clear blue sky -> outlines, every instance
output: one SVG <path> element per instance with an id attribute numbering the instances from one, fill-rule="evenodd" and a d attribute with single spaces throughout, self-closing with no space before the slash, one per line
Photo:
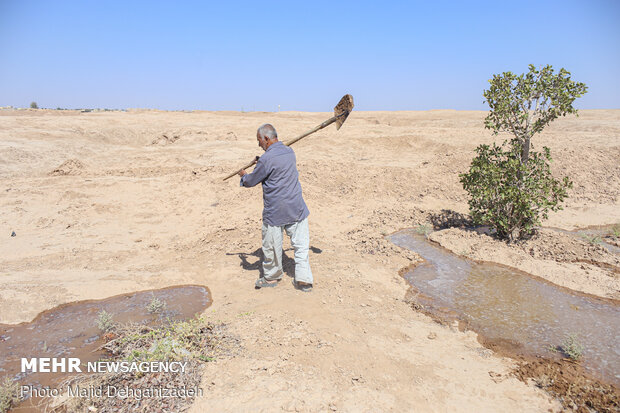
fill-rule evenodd
<path id="1" fill-rule="evenodd" d="M 576 102 L 578 108 L 620 108 L 620 0 L 546 1 L 312 1 L 252 2 L 222 1 L 50 1 L 0 0 L 0 104 L 25 107 L 35 100 L 41 107 L 94 108 L 120 108 L 143 107 L 165 109 L 244 110 L 284 110 L 329 111 L 344 93 L 352 93 L 358 110 L 487 109 L 481 94 L 492 74 L 506 71 L 525 72 L 529 63 L 567 68 L 575 80 L 587 83 L 590 92 Z"/>

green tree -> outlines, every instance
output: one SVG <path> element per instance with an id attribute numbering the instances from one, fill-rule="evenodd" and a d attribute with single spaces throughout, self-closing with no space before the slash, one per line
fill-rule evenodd
<path id="1" fill-rule="evenodd" d="M 529 73 L 518 75 L 508 72 L 492 76 L 489 89 L 484 91 L 484 97 L 491 110 L 485 120 L 485 127 L 496 135 L 500 132 L 509 132 L 513 137 L 499 146 L 480 145 L 476 150 L 478 156 L 473 159 L 469 172 L 460 175 L 462 185 L 470 194 L 469 207 L 474 222 L 492 227 L 499 237 L 512 241 L 531 234 L 535 226 L 548 217 L 548 210 L 556 211 L 562 208 L 560 203 L 567 197 L 567 190 L 573 186 L 567 176 L 560 180 L 553 178 L 550 168 L 551 156 L 549 148 L 544 147 L 542 152 L 533 152 L 532 137 L 557 117 L 578 112 L 572 105 L 575 99 L 586 93 L 587 87 L 570 79 L 570 73 L 562 68 L 556 75 L 550 64 L 539 70 L 534 65 L 529 65 Z"/>
<path id="2" fill-rule="evenodd" d="M 30 108 L 37 109 L 38 109 L 38 107 L 37 103 L 33 101 L 32 103 L 31 101 Z"/>

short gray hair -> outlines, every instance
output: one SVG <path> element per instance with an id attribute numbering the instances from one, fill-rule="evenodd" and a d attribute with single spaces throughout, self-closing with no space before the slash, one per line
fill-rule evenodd
<path id="1" fill-rule="evenodd" d="M 258 128 L 257 133 L 264 138 L 269 139 L 267 140 L 277 139 L 277 133 L 274 127 L 270 124 L 263 124 Z"/>

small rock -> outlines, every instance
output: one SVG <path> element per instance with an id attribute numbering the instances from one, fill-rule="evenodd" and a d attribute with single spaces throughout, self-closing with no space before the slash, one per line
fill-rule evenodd
<path id="1" fill-rule="evenodd" d="M 16 234 L 13 230 L 11 233 L 11 237 L 15 237 L 16 235 Z"/>
<path id="2" fill-rule="evenodd" d="M 351 378 L 353 384 L 354 383 L 365 383 L 365 382 L 364 378 L 360 375 L 361 376 L 355 376 Z"/>
<path id="3" fill-rule="evenodd" d="M 434 332 L 430 332 L 427 337 L 428 339 L 433 340 L 437 338 L 437 334 Z"/>

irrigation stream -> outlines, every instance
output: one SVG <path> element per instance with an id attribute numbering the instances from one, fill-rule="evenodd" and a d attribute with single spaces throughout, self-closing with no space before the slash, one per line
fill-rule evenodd
<path id="1" fill-rule="evenodd" d="M 418 253 L 426 262 L 403 275 L 418 295 L 417 300 L 425 309 L 442 318 L 457 318 L 467 323 L 470 328 L 488 339 L 513 343 L 521 354 L 559 357 L 550 349 L 563 343 L 567 336 L 574 335 L 583 346 L 583 365 L 592 375 L 615 384 L 620 384 L 620 306 L 610 301 L 574 292 L 512 268 L 489 263 L 479 263 L 458 257 L 445 249 L 429 242 L 425 237 L 412 230 L 404 230 L 389 236 L 390 242 Z"/>

